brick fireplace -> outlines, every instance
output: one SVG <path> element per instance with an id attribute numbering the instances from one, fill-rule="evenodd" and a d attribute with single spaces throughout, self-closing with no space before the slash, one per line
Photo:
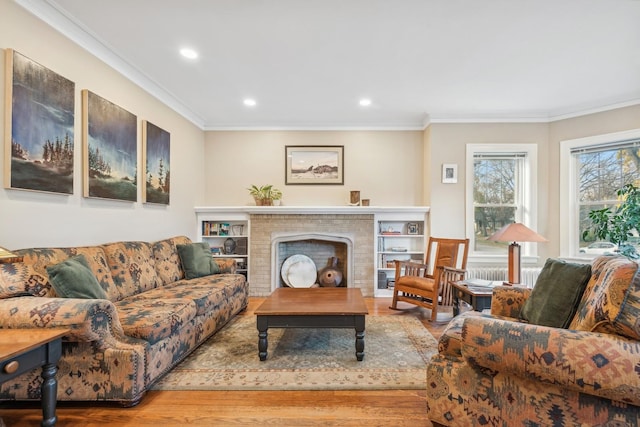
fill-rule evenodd
<path id="1" fill-rule="evenodd" d="M 272 233 L 271 240 L 271 267 L 272 277 L 271 284 L 272 291 L 279 287 L 286 286 L 282 273 L 282 268 L 285 260 L 292 256 L 299 255 L 304 255 L 310 258 L 316 265 L 316 270 L 320 270 L 328 266 L 334 258 L 338 261 L 336 268 L 343 274 L 339 287 L 353 287 L 353 246 L 354 238 L 352 233 L 320 232 L 307 233 L 293 232 L 282 233 L 277 231 Z M 317 280 L 314 285 L 320 286 Z"/>
<path id="2" fill-rule="evenodd" d="M 294 252 L 303 253 L 312 258 L 318 269 L 325 266 L 330 256 L 337 256 L 341 261 L 339 266 L 343 273 L 346 286 L 360 288 L 364 296 L 374 296 L 374 290 L 374 219 L 374 214 L 323 214 L 319 213 L 307 214 L 250 214 L 251 239 L 250 244 L 250 296 L 265 296 L 270 294 L 272 290 L 281 285 L 280 268 L 286 257 Z"/>

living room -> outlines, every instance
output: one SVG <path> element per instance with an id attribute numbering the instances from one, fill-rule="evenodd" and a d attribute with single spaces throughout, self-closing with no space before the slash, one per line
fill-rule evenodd
<path id="1" fill-rule="evenodd" d="M 77 28 L 69 26 L 66 33 L 57 29 L 65 19 L 58 14 L 54 17 L 51 4 L 2 0 L 0 35 L 3 50 L 13 49 L 74 82 L 76 87 L 75 168 L 73 194 L 65 195 L 3 188 L 0 192 L 0 246 L 11 249 L 94 245 L 117 241 L 154 241 L 183 234 L 197 241 L 197 226 L 194 208 L 200 206 L 244 206 L 254 204 L 247 188 L 254 184 L 272 184 L 283 191 L 284 206 L 344 206 L 348 204 L 350 190 L 357 190 L 375 206 L 429 206 L 428 225 L 432 235 L 461 238 L 467 236 L 467 145 L 472 144 L 534 144 L 537 151 L 536 202 L 534 206 L 535 230 L 548 239 L 548 243 L 535 245 L 522 266 L 541 266 L 547 258 L 574 257 L 559 238 L 565 231 L 562 202 L 561 144 L 565 141 L 636 131 L 640 126 L 640 95 L 636 86 L 618 100 L 598 99 L 602 103 L 576 106 L 573 111 L 563 111 L 541 117 L 521 118 L 518 111 L 505 113 L 502 120 L 485 118 L 437 120 L 426 116 L 404 125 L 390 124 L 361 126 L 347 124 L 245 127 L 226 124 L 218 126 L 200 120 L 187 108 L 161 91 L 153 93 L 153 83 L 131 69 L 120 68 L 122 59 L 107 54 L 100 45 L 80 45 L 75 40 Z M 171 134 L 171 201 L 169 205 L 133 203 L 84 197 L 82 189 L 82 129 L 80 92 L 89 89 L 133 113 L 139 119 L 156 123 Z M 344 145 L 344 185 L 285 185 L 285 147 L 294 145 L 321 146 Z M 442 164 L 457 165 L 457 183 L 442 183 Z M 491 260 L 496 265 L 507 265 L 506 253 Z M 486 260 L 470 257 L 470 264 L 487 264 Z M 5 161 L 0 166 L 4 178 L 7 174 L 7 167 Z M 1 71 L 3 82 L 8 76 L 4 66 Z M 0 109 L 7 114 L 8 100 Z M 0 127 L 5 135 L 6 125 L 3 121 Z M 0 97 L 6 99 L 4 85 Z M 637 28 L 628 32 L 637 35 Z"/>

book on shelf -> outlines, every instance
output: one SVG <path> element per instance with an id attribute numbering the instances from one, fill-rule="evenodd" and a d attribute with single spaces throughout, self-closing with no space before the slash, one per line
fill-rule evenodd
<path id="1" fill-rule="evenodd" d="M 221 236 L 228 236 L 230 227 L 229 223 L 220 223 L 219 226 L 218 234 Z"/>
<path id="2" fill-rule="evenodd" d="M 218 224 L 213 222 L 211 223 L 210 224 L 210 235 L 214 236 L 218 235 Z"/>
<path id="3" fill-rule="evenodd" d="M 203 236 L 217 236 L 218 234 L 218 224 L 214 222 L 210 221 L 203 221 L 202 226 L 202 232 Z"/>
<path id="4" fill-rule="evenodd" d="M 381 234 L 384 235 L 399 235 L 402 233 L 399 231 L 388 230 L 386 231 L 382 231 Z"/>

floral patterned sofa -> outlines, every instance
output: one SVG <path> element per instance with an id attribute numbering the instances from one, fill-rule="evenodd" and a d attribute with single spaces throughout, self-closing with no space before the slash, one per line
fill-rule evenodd
<path id="1" fill-rule="evenodd" d="M 23 257 L 23 262 L 0 265 L 0 328 L 70 328 L 70 333 L 63 338 L 62 356 L 58 365 L 58 401 L 116 401 L 128 407 L 137 404 L 152 384 L 248 305 L 248 285 L 243 275 L 235 273 L 234 260 L 216 260 L 220 273 L 186 280 L 177 246 L 192 243 L 187 237 L 178 236 L 157 242 L 118 242 L 89 247 L 24 249 L 13 252 Z M 106 294 L 106 299 L 57 297 L 46 268 L 79 255 L 83 256 L 89 268 Z M 0 400 L 35 400 L 40 398 L 40 369 L 35 369 L 1 385 Z"/>
<path id="2" fill-rule="evenodd" d="M 499 287 L 494 290 L 490 315 L 468 311 L 453 319 L 441 336 L 439 350 L 427 366 L 427 403 L 428 417 L 436 425 L 461 426 L 640 426 L 640 274 L 637 263 L 623 257 L 602 256 L 593 260 L 590 276 L 570 324 L 566 329 L 519 322 L 521 310 L 532 290 L 515 287 Z"/>

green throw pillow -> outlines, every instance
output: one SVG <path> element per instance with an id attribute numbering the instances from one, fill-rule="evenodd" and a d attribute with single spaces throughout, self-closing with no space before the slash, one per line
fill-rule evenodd
<path id="1" fill-rule="evenodd" d="M 570 263 L 560 260 L 548 258 L 529 297 L 526 301 L 520 313 L 520 319 L 533 324 L 562 328 L 567 328 L 572 320 L 587 284 L 591 276 L 591 265 L 587 264 Z"/>
<path id="2" fill-rule="evenodd" d="M 106 293 L 89 267 L 85 257 L 82 255 L 77 255 L 52 266 L 47 267 L 46 269 L 53 288 L 58 296 L 68 298 L 107 299 Z"/>
<path id="3" fill-rule="evenodd" d="M 216 273 L 220 270 L 212 257 L 209 244 L 205 242 L 200 242 L 191 244 L 177 245 L 178 253 L 187 279 L 191 279 Z"/>

